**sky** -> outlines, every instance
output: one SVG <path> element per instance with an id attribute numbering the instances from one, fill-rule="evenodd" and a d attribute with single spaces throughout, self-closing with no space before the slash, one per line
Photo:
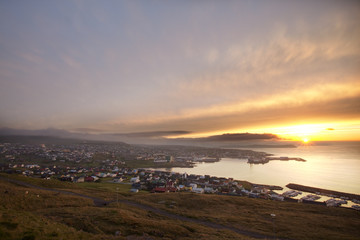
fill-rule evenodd
<path id="1" fill-rule="evenodd" d="M 286 139 L 300 140 L 307 138 L 314 140 L 360 140 L 360 1 L 287 1 L 283 0 L 261 1 L 129 1 L 107 0 L 102 1 L 4 0 L 0 2 L 0 127 L 20 129 L 39 129 L 54 128 L 77 132 L 102 133 L 131 133 L 162 132 L 172 137 L 199 137 L 227 133 L 267 133 L 276 134 Z"/>

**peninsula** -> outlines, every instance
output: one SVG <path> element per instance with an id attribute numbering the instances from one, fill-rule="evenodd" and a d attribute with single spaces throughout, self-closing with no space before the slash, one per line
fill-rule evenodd
<path id="1" fill-rule="evenodd" d="M 293 160 L 302 162 L 306 162 L 307 161 L 301 158 L 293 157 L 264 157 L 262 158 L 248 158 L 248 163 L 253 164 L 264 164 L 274 160 L 287 161 Z"/>

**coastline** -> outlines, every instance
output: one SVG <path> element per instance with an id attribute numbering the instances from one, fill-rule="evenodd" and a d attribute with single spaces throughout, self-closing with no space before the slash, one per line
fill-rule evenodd
<path id="1" fill-rule="evenodd" d="M 278 160 L 281 161 L 288 161 L 292 160 L 296 161 L 305 162 L 307 161 L 303 159 L 298 157 L 268 157 L 261 159 L 249 158 L 247 163 L 254 164 L 265 164 L 269 162 L 270 161 Z"/>
<path id="2" fill-rule="evenodd" d="M 286 185 L 287 188 L 300 191 L 314 193 L 319 193 L 322 195 L 337 197 L 341 197 L 350 199 L 351 200 L 353 199 L 360 200 L 360 195 L 336 191 L 319 188 L 302 185 L 298 184 L 290 183 Z"/>

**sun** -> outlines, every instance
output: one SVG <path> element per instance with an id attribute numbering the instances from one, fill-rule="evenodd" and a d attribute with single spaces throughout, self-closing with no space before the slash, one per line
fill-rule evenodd
<path id="1" fill-rule="evenodd" d="M 302 140 L 304 144 L 305 142 L 305 144 L 309 142 L 309 139 L 308 138 L 303 138 Z"/>

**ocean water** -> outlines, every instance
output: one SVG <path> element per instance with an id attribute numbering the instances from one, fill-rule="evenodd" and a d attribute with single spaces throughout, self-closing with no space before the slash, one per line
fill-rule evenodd
<path id="1" fill-rule="evenodd" d="M 284 187 L 289 183 L 293 183 L 332 190 L 358 194 L 360 194 L 360 142 L 328 142 L 326 143 L 314 143 L 306 145 L 301 145 L 296 148 L 253 148 L 254 151 L 260 151 L 272 154 L 275 156 L 300 157 L 306 160 L 306 162 L 273 160 L 266 164 L 248 164 L 246 160 L 242 159 L 224 158 L 218 162 L 212 163 L 200 163 L 195 167 L 190 169 L 178 168 L 172 168 L 171 171 L 191 174 L 208 175 L 222 177 L 231 177 L 238 180 L 246 180 L 255 183 L 261 184 L 276 185 Z"/>

